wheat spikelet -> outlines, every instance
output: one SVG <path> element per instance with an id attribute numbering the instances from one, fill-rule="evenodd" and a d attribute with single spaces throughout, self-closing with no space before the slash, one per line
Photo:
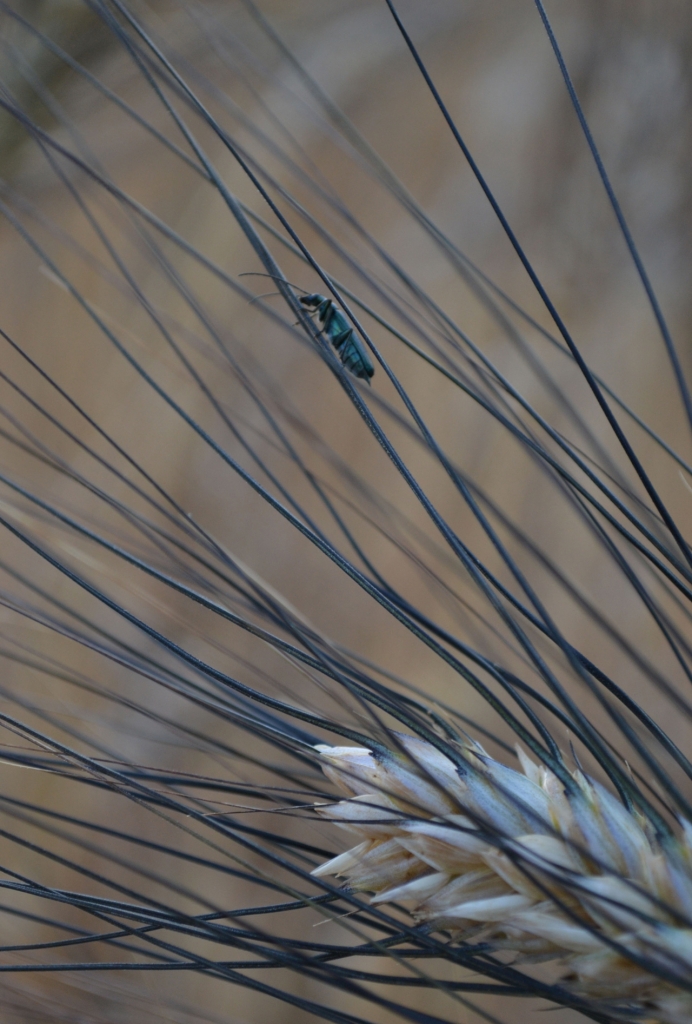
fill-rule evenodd
<path id="1" fill-rule="evenodd" d="M 604 786 L 577 769 L 573 774 L 574 787 L 569 792 L 550 769 L 536 764 L 518 749 L 523 775 L 490 758 L 479 745 L 470 741 L 459 747 L 461 768 L 427 741 L 397 733 L 399 751 L 319 745 L 325 773 L 349 799 L 316 807 L 317 814 L 359 835 L 360 844 L 316 868 L 313 874 L 344 876 L 355 891 L 373 892 L 372 903 L 406 903 L 417 923 L 448 932 L 453 942 L 474 938 L 518 955 L 519 960 L 559 960 L 570 987 L 629 1019 L 654 1020 L 663 1024 L 686 1024 L 692 1017 L 692 995 L 669 980 L 687 975 L 692 965 L 692 825 L 682 821 L 680 837 L 662 842 L 642 815 L 626 808 Z"/>

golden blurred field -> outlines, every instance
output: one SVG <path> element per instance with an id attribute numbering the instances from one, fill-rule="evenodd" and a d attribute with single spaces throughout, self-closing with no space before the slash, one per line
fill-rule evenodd
<path id="1" fill-rule="evenodd" d="M 483 701 L 261 501 L 133 370 L 52 268 L 52 262 L 167 392 L 244 467 L 257 467 L 179 361 L 153 317 L 133 295 L 87 217 L 40 149 L 5 113 L 0 125 L 3 202 L 43 249 L 28 246 L 7 217 L 0 220 L 1 327 L 222 547 L 330 640 L 402 677 L 508 739 Z M 345 501 L 340 506 L 349 527 L 392 584 L 443 626 L 520 672 L 521 661 L 443 589 L 480 609 L 476 588 L 449 558 L 426 514 L 322 363 L 209 268 L 212 263 L 252 292 L 270 291 L 271 281 L 237 275 L 262 269 L 217 192 L 75 73 L 65 72 L 6 11 L 0 14 L 4 87 L 55 140 L 82 155 L 203 255 L 206 266 L 151 229 L 155 239 L 244 373 L 251 375 L 332 494 L 359 494 L 363 516 Z M 534 6 L 517 0 L 408 0 L 400 9 L 472 151 L 593 370 L 687 460 L 691 441 L 656 326 L 589 156 Z M 163 0 L 141 7 L 195 86 L 195 73 L 214 84 L 206 99 L 246 151 L 371 275 L 397 291 L 401 283 L 374 256 L 362 232 L 374 237 L 556 429 L 573 437 L 574 422 L 445 255 L 365 166 L 364 157 L 325 126 L 293 65 L 261 33 L 243 2 L 180 5 Z M 688 371 L 692 320 L 689 288 L 692 10 L 680 1 L 576 2 L 548 6 L 580 97 Z M 420 206 L 480 268 L 546 328 L 550 322 L 421 80 L 383 3 L 366 0 L 262 0 L 260 6 L 292 51 Z M 46 658 L 124 698 L 145 703 L 152 717 L 129 716 L 128 707 L 7 658 L 0 683 L 1 710 L 70 745 L 139 764 L 209 776 L 240 771 L 212 741 L 251 751 L 259 760 L 253 780 L 262 782 L 270 749 L 151 682 L 18 611 L 12 600 L 48 609 L 14 571 L 107 631 L 153 656 L 156 646 L 4 531 L 0 646 Z M 646 609 L 538 465 L 480 408 L 374 324 L 372 333 L 440 444 L 467 476 L 552 558 L 577 590 L 676 687 L 688 684 Z M 304 1021 L 304 1010 L 196 973 L 10 974 L 2 984 L 2 1021 Z M 338 706 L 296 667 L 242 632 L 69 532 L 3 486 L 0 512 L 181 646 L 259 688 L 264 676 L 293 699 L 338 713 Z M 79 448 L 76 437 L 129 473 L 132 467 L 9 346 L 0 363 L 0 428 L 63 461 L 69 476 L 2 441 L 2 472 L 119 542 L 139 549 L 127 524 L 80 483 L 83 478 L 141 510 L 132 489 Z M 267 424 L 175 283 L 157 263 L 129 212 L 79 170 L 56 158 L 175 340 L 286 487 L 317 518 L 323 511 L 297 468 L 267 440 Z M 39 26 L 177 145 L 184 144 L 124 53 L 77 0 L 10 1 L 9 7 Z M 639 674 L 626 653 L 506 530 L 503 535 L 565 635 L 641 702 L 684 750 L 689 748 L 690 723 Z M 6 764 L 0 786 L 6 795 L 112 826 L 193 850 L 197 842 L 132 802 L 112 801 L 97 787 L 68 788 L 63 778 Z M 133 886 L 129 861 L 166 874 L 183 904 L 240 907 L 257 901 L 242 881 L 94 836 L 78 856 L 91 873 L 105 871 L 101 845 L 122 859 L 105 873 Z M 396 391 L 379 370 L 372 401 L 404 459 L 459 535 L 505 579 L 500 562 L 438 463 L 377 401 L 396 406 Z M 527 327 L 532 358 L 546 368 L 619 468 L 624 461 L 573 364 Z M 692 508 L 692 482 L 623 414 L 640 456 L 684 531 Z M 88 882 L 6 837 L 0 841 L 1 865 L 49 885 L 73 889 Z M 207 128 L 196 123 L 196 135 L 232 192 L 273 225 L 277 224 L 231 155 Z M 321 264 L 358 294 L 365 281 L 284 198 L 279 204 Z M 270 970 L 271 982 L 352 1013 L 364 1013 L 355 999 L 307 979 Z M 254 132 L 283 147 L 358 219 L 350 226 Z M 466 1024 L 483 1018 L 433 991 L 410 989 L 409 1005 Z M 537 1002 L 474 997 L 486 1012 L 518 1024 L 541 1019 Z M 278 246 L 273 247 L 290 282 L 321 291 L 315 274 Z M 333 847 L 311 822 L 282 819 L 279 830 Z M 311 939 L 316 917 L 309 909 L 286 923 L 287 937 Z M 18 943 L 34 941 L 40 926 L 6 915 Z M 319 927 L 320 942 L 350 942 L 335 922 Z M 28 819 L 11 826 L 46 846 L 46 836 Z M 38 82 L 60 103 L 52 112 L 36 98 Z M 583 689 L 576 696 L 595 721 L 602 714 Z M 672 621 L 687 629 L 684 614 L 663 594 Z M 369 1006 L 367 1020 L 394 1020 L 385 1007 Z M 440 579 L 432 581 L 408 553 L 429 561 Z M 50 848 L 66 857 L 69 843 L 56 832 Z M 358 474 L 361 489 L 349 490 L 348 467 Z M 3 954 L 3 963 L 26 962 L 19 952 Z M 557 1009 L 563 1024 L 586 1018 Z"/>

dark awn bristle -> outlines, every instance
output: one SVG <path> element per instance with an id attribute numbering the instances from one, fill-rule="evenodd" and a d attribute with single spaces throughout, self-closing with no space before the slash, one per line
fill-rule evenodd
<path id="1" fill-rule="evenodd" d="M 338 1022 L 530 1020 L 550 1006 L 567 1021 L 664 1021 L 651 984 L 635 1001 L 614 989 L 591 998 L 555 964 L 526 966 L 479 931 L 463 938 L 420 922 L 403 904 L 372 903 L 361 890 L 312 872 L 345 847 L 316 812 L 341 798 L 324 774 L 319 745 L 367 748 L 379 764 L 410 765 L 404 736 L 417 736 L 468 780 L 488 756 L 512 766 L 517 742 L 579 802 L 579 770 L 607 786 L 656 849 L 683 865 L 682 820 L 692 820 L 690 723 L 692 557 L 686 531 L 690 502 L 686 233 L 684 124 L 690 14 L 633 3 L 627 11 L 577 6 L 393 2 L 285 5 L 266 2 L 67 0 L 56 6 L 1 0 L 0 130 L 3 302 L 0 318 L 0 573 L 0 758 L 3 1020 L 261 1021 L 278 1013 Z M 689 959 L 627 948 L 613 934 L 606 940 L 622 971 L 640 970 L 677 999 L 692 993 Z M 689 937 L 692 927 L 685 896 L 656 908 Z M 464 808 L 489 844 L 514 857 L 506 835 Z M 420 778 L 445 796 L 444 786 L 414 757 Z"/>

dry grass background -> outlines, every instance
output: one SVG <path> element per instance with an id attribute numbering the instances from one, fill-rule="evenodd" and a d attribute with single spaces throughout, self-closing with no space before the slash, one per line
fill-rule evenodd
<path id="1" fill-rule="evenodd" d="M 525 0 L 420 0 L 400 5 L 439 87 L 512 222 L 594 370 L 688 459 L 689 440 L 660 339 L 587 152 L 533 4 Z M 497 730 L 483 702 L 264 507 L 140 381 L 7 222 L 0 223 L 1 324 L 214 536 L 328 635 Z M 692 318 L 689 287 L 692 10 L 682 1 L 573 2 L 549 7 L 581 98 L 689 370 Z M 548 328 L 546 316 L 425 90 L 383 4 L 366 0 L 262 0 L 261 7 L 305 65 L 427 212 L 475 262 Z M 284 125 L 346 204 L 560 431 L 572 428 L 561 402 L 551 399 L 479 301 L 411 219 L 304 110 L 297 76 L 255 27 L 241 3 L 199 7 L 198 26 L 174 3 L 154 3 L 148 14 L 189 63 L 210 77 L 251 121 L 278 139 Z M 444 447 L 560 564 L 573 581 L 674 681 L 682 675 L 648 615 L 538 469 L 486 416 L 381 332 L 375 335 Z M 54 90 L 80 136 L 117 183 L 232 275 L 260 268 L 213 190 L 76 77 L 57 70 L 5 15 L 2 36 Z M 424 515 L 321 364 L 204 269 L 180 256 L 180 265 L 224 339 L 279 384 L 305 422 L 394 506 L 425 536 L 434 537 Z M 303 1011 L 189 972 L 176 975 L 11 975 L 2 990 L 2 1020 L 148 1020 L 303 1021 Z M 47 225 L 49 219 L 89 253 L 99 251 L 93 233 L 38 151 L 3 120 L 3 167 L 8 187 L 25 202 L 22 218 L 102 315 L 202 424 L 219 435 L 218 423 L 133 298 Z M 118 737 L 118 754 L 140 763 L 213 774 L 219 759 L 152 722 L 130 722 L 124 709 L 7 661 L 0 684 L 6 706 L 25 700 L 24 720 L 64 739 L 75 734 L 109 745 Z M 243 657 L 283 681 L 300 700 L 307 682 L 255 643 L 48 523 L 31 521 L 35 532 L 170 636 L 240 675 Z M 227 726 L 9 610 L 2 613 L 1 632 L 174 719 L 230 742 Z M 78 3 L 25 3 L 11 3 L 80 55 L 98 76 L 172 137 L 161 110 L 136 79 L 124 54 L 113 47 Z M 689 747 L 689 724 L 636 673 L 629 660 L 548 576 L 533 569 L 534 581 L 568 638 L 639 698 L 683 747 Z M 82 177 L 77 181 L 129 258 L 139 283 L 184 333 L 199 330 L 184 302 L 132 239 L 121 210 Z M 479 625 L 423 584 L 415 568 L 368 526 L 352 522 L 397 587 L 461 636 L 477 642 Z M 458 532 L 492 563 L 492 554 L 440 470 L 395 426 L 391 433 Z M 99 524 L 110 516 L 78 488 L 4 445 L 2 467 Z M 110 614 L 5 535 L 0 558 L 105 626 L 115 628 Z M 91 480 L 106 481 L 94 463 L 2 383 L 1 406 Z M 533 333 L 530 343 L 615 458 L 619 457 L 573 365 Z M 678 469 L 633 429 L 649 470 L 683 528 L 689 520 L 692 496 Z M 2 790 L 73 813 L 63 780 L 3 765 Z M 241 883 L 166 862 L 166 875 L 226 906 L 253 902 Z M 207 343 L 196 355 L 238 420 L 260 430 L 259 414 Z M 3 348 L 1 368 L 91 442 L 95 437 L 15 355 Z M 369 265 L 366 248 L 268 153 L 264 165 Z M 69 870 L 0 840 L 2 863 L 54 885 L 75 886 Z M 202 140 L 233 191 L 260 213 L 263 204 L 218 141 L 201 131 Z M 247 65 L 243 49 L 229 50 L 226 67 L 202 30 L 205 9 L 266 65 L 263 73 Z M 117 827 L 186 842 L 136 806 L 120 801 Z M 411 993 L 411 1004 L 464 1022 L 479 1018 L 433 993 Z M 478 1005 L 515 1023 L 538 1019 L 535 1006 L 479 997 Z M 100 790 L 79 789 L 79 815 L 101 821 L 113 813 Z M 471 602 L 478 601 L 470 585 L 438 558 L 439 572 Z M 294 258 L 284 258 L 286 276 L 310 289 L 315 283 Z M 31 91 L 5 52 L 7 79 L 28 103 Z M 307 227 L 304 236 L 325 265 L 337 266 L 323 241 Z M 76 143 L 64 126 L 33 108 L 56 138 Z M 309 998 L 315 984 L 291 976 L 280 981 Z M 320 991 L 320 997 L 348 1012 L 348 996 Z M 260 152 L 247 127 L 236 121 L 237 139 Z M 320 939 L 343 941 L 337 925 L 325 924 Z M 22 942 L 34 933 L 30 922 L 12 923 Z M 290 468 L 282 478 L 299 494 L 304 485 Z M 96 850 L 81 855 L 92 871 L 103 865 Z M 323 465 L 324 476 L 338 487 L 341 469 Z M 336 275 L 359 288 L 355 275 L 340 267 Z M 570 1011 L 555 1011 L 564 1024 L 581 1018 Z M 387 1012 L 370 1007 L 371 1020 L 389 1020 Z M 109 481 L 111 492 L 128 501 L 128 491 Z M 8 576 L 3 590 L 26 593 Z M 141 861 L 157 867 L 153 853 L 141 850 Z M 305 911 L 304 935 L 315 921 Z"/>

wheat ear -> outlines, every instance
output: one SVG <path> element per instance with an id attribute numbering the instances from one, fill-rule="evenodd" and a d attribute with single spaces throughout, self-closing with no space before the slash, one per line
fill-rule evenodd
<path id="1" fill-rule="evenodd" d="M 598 782 L 575 770 L 571 791 L 548 768 L 534 764 L 522 751 L 518 751 L 523 774 L 493 760 L 473 741 L 459 748 L 463 770 L 432 745 L 418 738 L 396 734 L 397 750 L 318 746 L 325 774 L 349 797 L 337 803 L 315 806 L 316 813 L 359 835 L 360 844 L 316 868 L 313 874 L 345 876 L 353 890 L 373 893 L 372 903 L 397 902 L 408 906 L 416 922 L 447 933 L 453 943 L 475 937 L 523 960 L 555 960 L 563 966 L 563 981 L 581 995 L 600 1002 L 616 1019 L 685 1024 L 692 1020 L 692 926 L 692 826 L 682 821 L 679 837 L 660 840 L 644 817 L 630 810 Z"/>

